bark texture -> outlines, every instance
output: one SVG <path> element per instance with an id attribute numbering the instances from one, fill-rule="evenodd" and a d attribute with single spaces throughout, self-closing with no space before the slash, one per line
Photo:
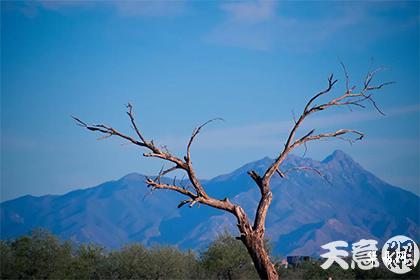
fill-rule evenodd
<path id="1" fill-rule="evenodd" d="M 253 235 L 244 236 L 242 240 L 246 247 L 253 261 L 255 267 L 261 279 L 265 279 L 274 280 L 279 278 L 278 273 L 273 263 L 270 259 L 269 255 L 264 245 L 264 239 L 260 237 Z"/>

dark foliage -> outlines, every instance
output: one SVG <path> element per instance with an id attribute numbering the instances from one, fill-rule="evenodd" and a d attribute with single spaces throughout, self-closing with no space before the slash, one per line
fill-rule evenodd
<path id="1" fill-rule="evenodd" d="M 244 244 L 227 233 L 221 235 L 204 251 L 197 255 L 191 251 L 181 251 L 175 247 L 165 246 L 156 246 L 147 248 L 140 244 L 133 244 L 126 246 L 119 250 L 107 251 L 102 247 L 92 244 L 76 246 L 70 242 L 62 242 L 55 236 L 43 230 L 36 230 L 29 235 L 10 241 L 0 241 L 0 279 L 258 279 L 258 275 Z M 403 275 L 395 274 L 382 267 L 365 271 L 358 269 L 343 270 L 338 266 L 333 266 L 327 270 L 320 269 L 320 263 L 316 261 L 304 262 L 293 268 L 277 268 L 282 279 L 344 279 L 420 279 L 419 268 Z"/>

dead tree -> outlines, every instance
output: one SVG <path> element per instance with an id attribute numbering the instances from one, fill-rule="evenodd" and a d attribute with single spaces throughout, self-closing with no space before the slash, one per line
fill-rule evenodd
<path id="1" fill-rule="evenodd" d="M 379 113 L 383 114 L 376 104 L 373 98 L 374 91 L 378 90 L 391 83 L 390 82 L 372 86 L 372 80 L 381 69 L 368 72 L 362 87 L 357 92 L 355 86 L 350 87 L 348 74 L 344 65 L 342 64 L 345 76 L 345 89 L 343 94 L 334 98 L 328 98 L 329 102 L 320 102 L 321 98 L 330 94 L 337 82 L 333 75 L 329 75 L 327 88 L 314 95 L 307 103 L 298 119 L 294 119 L 294 123 L 283 148 L 273 162 L 262 175 L 251 169 L 248 173 L 260 190 L 261 196 L 255 215 L 255 219 L 251 221 L 242 207 L 226 198 L 220 199 L 209 196 L 196 174 L 191 159 L 191 145 L 204 126 L 213 120 L 207 122 L 199 126 L 193 131 L 186 148 L 186 153 L 184 157 L 178 157 L 169 152 L 166 148 L 161 148 L 152 141 L 147 139 L 136 123 L 131 103 L 127 105 L 127 113 L 136 137 L 123 133 L 110 126 L 102 124 L 90 125 L 77 118 L 73 117 L 77 124 L 91 131 L 103 133 L 105 137 L 117 136 L 148 151 L 142 155 L 161 159 L 172 164 L 170 168 L 161 170 L 156 178 L 147 178 L 146 183 L 152 190 L 159 189 L 171 190 L 181 194 L 187 198 L 179 203 L 178 208 L 188 204 L 191 208 L 196 203 L 207 205 L 230 213 L 236 217 L 238 229 L 240 233 L 239 238 L 246 247 L 252 259 L 256 269 L 261 279 L 278 279 L 278 274 L 264 245 L 265 222 L 268 210 L 273 197 L 270 182 L 273 176 L 277 173 L 281 178 L 285 178 L 286 173 L 293 170 L 282 171 L 280 167 L 290 152 L 300 146 L 312 141 L 331 138 L 336 138 L 352 142 L 363 139 L 364 134 L 356 130 L 350 129 L 340 129 L 336 131 L 316 134 L 314 128 L 300 137 L 297 137 L 298 130 L 306 119 L 313 114 L 332 107 L 358 107 L 365 108 L 366 103 L 370 103 Z M 176 170 L 182 170 L 187 175 L 192 187 L 187 189 L 175 181 L 171 184 L 161 182 L 161 178 Z M 312 170 L 322 175 L 318 170 L 303 166 L 292 169 Z"/>

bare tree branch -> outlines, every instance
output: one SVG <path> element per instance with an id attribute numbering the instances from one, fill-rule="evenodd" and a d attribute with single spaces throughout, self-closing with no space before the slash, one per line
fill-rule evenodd
<path id="1" fill-rule="evenodd" d="M 296 135 L 307 117 L 315 113 L 331 107 L 340 107 L 340 106 L 365 108 L 365 103 L 371 104 L 373 108 L 381 114 L 384 114 L 373 99 L 375 91 L 393 83 L 388 82 L 377 85 L 372 84 L 374 78 L 383 68 L 376 69 L 367 73 L 361 89 L 357 92 L 355 86 L 350 87 L 350 81 L 348 72 L 344 64 L 340 61 L 345 77 L 345 92 L 336 98 L 330 97 L 327 102 L 319 101 L 329 95 L 337 82 L 332 73 L 328 78 L 328 83 L 325 89 L 315 94 L 306 104 L 299 118 L 293 113 L 294 124 L 282 149 L 271 165 L 267 168 L 262 176 L 252 169 L 248 173 L 260 190 L 261 196 L 256 212 L 253 226 L 242 207 L 232 202 L 227 198 L 221 200 L 209 196 L 195 173 L 191 159 L 191 145 L 204 126 L 215 120 L 222 120 L 219 118 L 210 120 L 195 128 L 188 142 L 185 156 L 181 158 L 175 156 L 164 146 L 156 146 L 152 140 L 148 141 L 136 123 L 131 103 L 127 105 L 127 112 L 133 129 L 136 133 L 136 137 L 125 134 L 109 126 L 102 124 L 90 125 L 76 117 L 72 117 L 78 125 L 91 131 L 98 132 L 103 135 L 101 139 L 116 136 L 147 150 L 143 156 L 158 158 L 173 164 L 171 168 L 162 168 L 155 179 L 147 178 L 146 182 L 152 191 L 156 189 L 163 189 L 177 192 L 186 198 L 179 203 L 179 208 L 187 204 L 191 207 L 196 204 L 202 204 L 228 212 L 236 216 L 237 226 L 241 234 L 239 238 L 245 245 L 261 278 L 273 280 L 278 278 L 277 272 L 264 246 L 265 223 L 267 212 L 273 197 L 270 185 L 271 178 L 276 172 L 281 178 L 285 178 L 287 173 L 294 171 L 305 170 L 313 171 L 328 181 L 326 177 L 316 168 L 305 166 L 294 167 L 282 172 L 280 166 L 291 152 L 300 145 L 305 145 L 305 155 L 307 149 L 306 144 L 312 141 L 329 139 L 334 138 L 348 141 L 352 143 L 365 137 L 363 133 L 353 129 L 341 129 L 331 132 L 315 134 L 314 128 L 299 138 Z M 161 179 L 166 175 L 178 169 L 183 170 L 192 186 L 183 187 L 184 179 L 178 180 L 174 177 L 172 184 L 162 183 Z"/>
<path id="2" fill-rule="evenodd" d="M 154 180 L 147 178 L 146 182 L 149 187 L 152 187 L 152 189 L 165 189 L 172 190 L 187 196 L 193 199 L 196 199 L 197 197 L 198 196 L 190 191 L 189 191 L 184 188 L 178 186 L 166 184 L 159 183 Z"/>
<path id="3" fill-rule="evenodd" d="M 276 171 L 276 172 L 281 178 L 285 178 L 286 177 L 284 173 L 277 168 Z"/>
<path id="4" fill-rule="evenodd" d="M 310 107 L 313 102 L 320 97 L 325 94 L 331 91 L 334 86 L 337 82 L 339 80 L 334 80 L 334 78 L 333 74 L 331 74 L 328 79 L 328 87 L 324 90 L 320 92 L 310 99 L 306 106 L 305 105 L 304 112 L 308 112 L 310 111 Z"/>
<path id="5" fill-rule="evenodd" d="M 259 232 L 264 232 L 265 218 L 267 214 L 268 208 L 271 202 L 271 195 L 270 182 L 273 175 L 277 172 L 282 179 L 285 175 L 280 171 L 279 167 L 291 151 L 303 144 L 306 145 L 308 141 L 321 140 L 331 138 L 336 138 L 348 141 L 351 143 L 362 139 L 364 135 L 359 131 L 351 129 L 341 129 L 334 132 L 324 133 L 314 135 L 315 130 L 313 129 L 297 140 L 295 140 L 296 133 L 303 123 L 306 118 L 312 114 L 335 106 L 356 106 L 361 108 L 365 108 L 364 101 L 369 101 L 379 113 L 383 114 L 373 99 L 373 93 L 366 94 L 370 91 L 378 90 L 387 85 L 392 84 L 392 82 L 383 83 L 376 86 L 372 85 L 372 81 L 375 76 L 375 74 L 383 69 L 377 69 L 373 71 L 369 71 L 365 79 L 363 87 L 359 92 L 354 92 L 355 86 L 350 88 L 349 81 L 349 76 L 344 63 L 340 62 L 344 72 L 346 83 L 346 90 L 341 96 L 331 99 L 327 102 L 319 105 L 314 105 L 315 102 L 332 90 L 337 81 L 332 74 L 328 77 L 328 85 L 324 90 L 314 95 L 307 103 L 302 113 L 295 123 L 288 137 L 283 149 L 273 163 L 267 169 L 262 177 L 259 187 L 261 191 L 261 199 L 257 209 L 253 229 Z M 355 135 L 355 138 L 348 138 L 343 136 L 352 134 Z"/>
<path id="6" fill-rule="evenodd" d="M 307 166 L 297 166 L 299 167 L 294 167 L 290 168 L 283 172 L 284 175 L 291 172 L 296 171 L 312 171 L 318 175 L 322 178 L 328 183 L 331 184 L 331 183 L 325 175 L 318 169 L 313 167 Z"/>
<path id="7" fill-rule="evenodd" d="M 192 206 L 196 203 L 206 204 L 212 207 L 230 212 L 236 216 L 240 225 L 240 230 L 242 234 L 249 234 L 250 227 L 248 218 L 241 207 L 232 203 L 228 199 L 220 200 L 208 196 L 200 182 L 196 176 L 190 158 L 190 148 L 193 141 L 203 127 L 209 123 L 216 120 L 221 120 L 219 118 L 208 121 L 195 129 L 191 137 L 187 147 L 187 154 L 183 160 L 169 153 L 166 148 L 164 152 L 156 146 L 153 141 L 147 141 L 136 124 L 133 114 L 133 107 L 129 104 L 127 113 L 130 118 L 131 123 L 140 141 L 128 135 L 122 133 L 112 127 L 103 124 L 95 125 L 90 125 L 76 117 L 72 117 L 78 125 L 91 131 L 99 132 L 108 137 L 113 136 L 117 136 L 130 142 L 138 146 L 143 147 L 150 151 L 142 155 L 146 157 L 153 157 L 174 163 L 174 166 L 165 170 L 162 168 L 155 180 L 147 178 L 146 184 L 153 189 L 165 189 L 175 191 L 190 198 L 180 203 L 179 207 L 188 203 Z M 191 183 L 194 191 L 191 191 L 186 188 L 175 185 L 175 178 L 172 185 L 168 184 L 164 184 L 160 182 L 161 177 L 177 169 L 180 169 L 186 172 Z"/>
<path id="8" fill-rule="evenodd" d="M 187 153 L 186 157 L 189 161 L 190 157 L 190 149 L 193 142 L 195 138 L 200 132 L 203 127 L 210 123 L 218 120 L 223 121 L 225 120 L 222 118 L 215 118 L 210 120 L 209 120 L 199 126 L 195 128 L 191 136 L 187 146 Z"/>
<path id="9" fill-rule="evenodd" d="M 182 169 L 186 171 L 193 186 L 199 196 L 207 197 L 207 195 L 199 180 L 197 178 L 189 157 L 184 157 L 184 160 L 174 156 L 166 150 L 167 151 L 163 151 L 156 146 L 153 141 L 147 141 L 143 136 L 140 130 L 136 124 L 135 119 L 132 112 L 132 107 L 130 103 L 127 107 L 128 109 L 127 113 L 130 118 L 133 127 L 137 135 L 140 139 L 140 141 L 132 137 L 122 133 L 111 127 L 103 124 L 97 125 L 89 125 L 85 122 L 81 121 L 79 118 L 73 117 L 77 124 L 91 131 L 100 132 L 108 136 L 109 137 L 114 135 L 127 140 L 132 143 L 138 146 L 147 148 L 151 152 L 142 154 L 146 157 L 152 157 L 159 158 L 164 160 L 169 161 L 175 164 L 177 169 Z M 189 148 L 193 140 L 200 130 L 207 122 L 195 130 L 189 144 Z"/>
<path id="10" fill-rule="evenodd" d="M 340 65 L 342 66 L 346 81 L 346 92 L 349 92 L 350 91 L 349 84 L 349 75 L 346 67 L 344 63 L 340 60 Z"/>
<path id="11" fill-rule="evenodd" d="M 132 126 L 136 133 L 143 143 L 146 143 L 146 141 L 144 137 L 142 135 L 136 124 L 133 114 L 132 110 L 133 108 L 131 104 L 129 103 L 128 102 L 127 107 L 128 111 L 126 112 L 130 119 Z"/>
<path id="12" fill-rule="evenodd" d="M 174 166 L 165 170 L 164 169 L 163 165 L 162 168 L 159 173 L 157 177 L 155 178 L 155 182 L 156 181 L 160 182 L 160 179 L 164 176 L 180 168 L 180 167 L 176 165 L 177 166 Z"/>
<path id="13" fill-rule="evenodd" d="M 353 139 L 348 138 L 349 140 L 354 141 L 362 140 L 364 136 L 364 134 L 360 132 L 355 130 L 345 129 L 340 129 L 340 130 L 333 132 L 329 133 L 325 133 L 316 135 L 312 135 L 314 131 L 314 130 L 304 136 L 296 141 L 291 145 L 290 144 L 290 149 L 293 149 L 309 141 L 319 140 L 325 138 L 331 138 L 336 137 L 347 134 L 353 134 L 357 135 L 357 137 Z M 342 139 L 346 139 L 344 138 L 339 138 Z"/>

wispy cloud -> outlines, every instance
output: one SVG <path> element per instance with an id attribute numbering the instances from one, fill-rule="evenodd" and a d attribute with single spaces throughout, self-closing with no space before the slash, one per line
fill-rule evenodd
<path id="1" fill-rule="evenodd" d="M 74 0 L 70 1 L 64 0 L 37 0 L 33 1 L 26 1 L 18 4 L 17 10 L 30 17 L 36 16 L 40 10 L 46 10 L 60 12 L 67 12 L 76 9 L 82 9 L 87 10 L 101 8 L 107 8 L 113 10 L 118 16 L 127 17 L 133 17 L 137 16 L 146 17 L 169 17 L 182 15 L 185 10 L 185 1 L 181 0 L 177 1 L 161 1 L 157 0 L 153 1 L 117 0 L 99 1 L 92 1 Z"/>
<path id="2" fill-rule="evenodd" d="M 275 147 L 279 145 L 279 139 L 287 135 L 293 125 L 292 117 L 291 119 L 272 122 L 268 122 L 252 124 L 242 126 L 217 129 L 210 129 L 204 133 L 194 146 L 197 149 L 238 149 L 261 148 L 269 146 Z M 384 118 L 391 118 L 412 113 L 420 112 L 420 104 L 411 105 L 393 108 L 385 111 L 387 116 L 382 116 L 375 111 L 365 112 L 348 112 L 319 117 L 308 118 L 305 124 L 302 128 L 303 133 L 308 132 L 304 129 L 311 129 L 315 128 L 320 130 L 337 126 L 337 125 L 344 126 L 356 123 L 372 121 L 378 120 Z M 187 136 L 182 137 L 171 137 L 167 139 L 161 139 L 162 143 L 168 144 L 168 146 L 177 150 L 182 150 L 187 142 Z"/>
<path id="3" fill-rule="evenodd" d="M 157 17 L 167 17 L 178 16 L 183 14 L 185 10 L 185 1 L 117 1 L 113 1 L 113 5 L 119 15 L 124 16 L 134 16 Z"/>
<path id="4" fill-rule="evenodd" d="M 276 20 L 276 11 L 278 2 L 272 1 L 259 0 L 257 1 L 235 2 L 225 3 L 220 5 L 220 9 L 225 15 L 225 20 L 214 28 L 210 33 L 205 36 L 205 41 L 218 44 L 232 46 L 238 46 L 252 49 L 263 50 L 271 49 L 273 44 L 273 32 L 272 28 L 273 24 Z"/>
<path id="5" fill-rule="evenodd" d="M 97 3 L 90 1 L 67 1 L 59 0 L 55 1 L 47 0 L 34 0 L 36 1 L 32 1 L 32 3 L 38 3 L 40 7 L 41 7 L 47 10 L 60 10 L 72 8 L 77 7 L 86 7 L 93 6 Z"/>
<path id="6" fill-rule="evenodd" d="M 309 20 L 304 18 L 282 16 L 281 13 L 276 13 L 277 6 L 277 2 L 261 0 L 257 1 L 223 4 L 219 7 L 225 14 L 225 20 L 217 26 L 207 35 L 206 40 L 212 43 L 231 46 L 260 50 L 269 50 L 277 47 L 284 48 L 307 48 L 309 43 L 312 49 L 317 42 L 323 41 L 334 34 L 335 31 L 350 24 L 354 24 L 358 19 L 352 14 L 341 14 L 336 17 L 327 19 L 318 18 Z"/>
<path id="7" fill-rule="evenodd" d="M 384 33 L 384 26 L 390 26 L 386 29 L 387 33 L 400 30 L 401 26 L 407 29 L 407 23 L 412 22 L 412 19 L 407 19 L 400 22 L 393 22 L 371 11 L 382 5 L 372 5 L 361 3 L 356 4 L 343 3 L 343 5 L 330 5 L 326 6 L 330 12 L 324 14 L 317 12 L 313 12 L 318 16 L 305 16 L 288 12 L 283 12 L 283 7 L 289 3 L 278 5 L 278 1 L 270 1 L 259 0 L 255 1 L 237 2 L 220 5 L 220 9 L 224 14 L 226 18 L 205 36 L 206 42 L 222 45 L 259 50 L 270 50 L 275 49 L 296 50 L 305 52 L 319 49 L 338 35 L 344 41 L 350 39 L 355 40 L 359 38 L 365 41 L 370 41 Z"/>
<path id="8" fill-rule="evenodd" d="M 228 20 L 232 22 L 247 23 L 256 23 L 265 21 L 269 20 L 275 16 L 275 10 L 277 6 L 278 2 L 274 1 L 258 0 L 259 1 L 243 2 L 238 2 L 224 3 L 219 8 L 228 14 Z"/>

